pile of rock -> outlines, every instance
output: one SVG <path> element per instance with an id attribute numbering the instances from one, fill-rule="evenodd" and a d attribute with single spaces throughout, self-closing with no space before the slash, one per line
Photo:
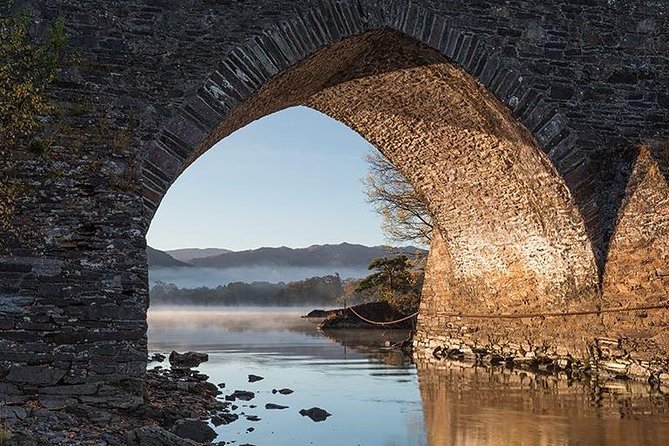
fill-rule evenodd
<path id="1" fill-rule="evenodd" d="M 584 355 L 574 355 L 566 348 L 557 346 L 553 347 L 541 343 L 536 345 L 505 342 L 499 340 L 485 344 L 478 343 L 460 328 L 460 333 L 449 333 L 456 336 L 445 335 L 434 342 L 438 346 L 431 348 L 431 360 L 440 361 L 444 359 L 471 362 L 482 365 L 495 366 L 524 369 L 540 373 L 566 373 L 571 379 L 586 375 L 596 375 L 604 378 L 621 379 L 630 379 L 645 382 L 654 387 L 669 387 L 669 360 L 662 362 L 656 361 L 652 363 L 636 358 L 633 352 L 625 347 L 624 339 L 597 338 L 587 345 L 587 355 L 585 360 L 575 359 Z M 424 346 L 418 344 L 417 351 L 424 350 Z"/>
<path id="2" fill-rule="evenodd" d="M 89 404 L 68 403 L 63 407 L 49 409 L 41 405 L 38 401 L 17 406 L 7 406 L 0 408 L 0 419 L 5 420 L 11 432 L 11 438 L 3 442 L 3 446 L 78 445 L 93 445 L 104 444 L 111 445 L 150 446 L 158 445 L 173 446 L 187 446 L 202 443 L 210 444 L 216 438 L 216 434 L 206 421 L 227 406 L 216 397 L 221 393 L 217 386 L 207 381 L 208 377 L 191 368 L 208 359 L 206 355 L 190 352 L 183 354 L 174 352 L 170 355 L 172 368 L 166 369 L 159 365 L 147 371 L 145 378 L 145 404 L 127 409 L 102 409 Z M 153 355 L 151 361 L 164 361 L 164 355 Z"/>

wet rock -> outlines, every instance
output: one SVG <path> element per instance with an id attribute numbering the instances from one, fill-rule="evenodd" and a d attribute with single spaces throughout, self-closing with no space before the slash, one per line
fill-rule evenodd
<path id="1" fill-rule="evenodd" d="M 176 383 L 176 389 L 182 391 L 189 391 L 191 388 L 191 383 L 183 381 L 180 381 Z"/>
<path id="2" fill-rule="evenodd" d="M 283 389 L 276 390 L 278 389 L 272 389 L 272 393 L 274 394 L 278 393 L 284 395 L 292 394 L 293 392 L 294 391 L 288 388 L 283 388 Z"/>
<path id="3" fill-rule="evenodd" d="M 264 379 L 265 378 L 257 375 L 249 374 L 248 377 L 248 381 L 249 383 L 253 383 Z"/>
<path id="4" fill-rule="evenodd" d="M 311 311 L 305 316 L 302 317 L 309 318 L 323 318 L 329 315 L 330 311 L 329 311 L 317 309 Z"/>
<path id="5" fill-rule="evenodd" d="M 255 415 L 247 415 L 246 418 L 249 421 L 256 422 L 261 420 L 262 419 Z"/>
<path id="6" fill-rule="evenodd" d="M 208 361 L 209 358 L 207 354 L 195 352 L 188 352 L 181 354 L 175 351 L 172 351 L 169 357 L 169 361 L 173 368 L 191 368 L 199 366 L 202 363 Z"/>
<path id="7" fill-rule="evenodd" d="M 604 370 L 617 376 L 627 376 L 629 363 L 621 361 L 600 361 L 600 367 Z"/>
<path id="8" fill-rule="evenodd" d="M 221 425 L 226 425 L 238 420 L 239 416 L 237 414 L 227 413 L 223 413 L 218 415 L 211 418 L 211 421 L 213 425 L 217 427 Z"/>
<path id="9" fill-rule="evenodd" d="M 214 440 L 218 434 L 206 423 L 197 419 L 182 419 L 177 421 L 171 429 L 172 432 L 180 437 L 196 441 L 202 443 L 208 443 Z"/>
<path id="10" fill-rule="evenodd" d="M 247 432 L 249 433 L 254 431 L 255 429 L 252 427 L 250 427 L 246 429 L 246 433 Z"/>
<path id="11" fill-rule="evenodd" d="M 219 383 L 218 386 L 220 388 L 225 388 L 226 384 L 224 383 Z"/>
<path id="12" fill-rule="evenodd" d="M 163 362 L 166 358 L 166 356 L 162 354 L 158 353 L 154 353 L 149 359 L 150 362 Z"/>
<path id="13" fill-rule="evenodd" d="M 209 378 L 209 376 L 205 374 L 201 373 L 196 373 L 192 374 L 193 379 L 194 379 L 198 381 L 202 381 L 203 382 L 208 380 Z"/>
<path id="14" fill-rule="evenodd" d="M 128 433 L 126 438 L 127 446 L 194 446 L 198 444 L 191 440 L 183 438 L 158 426 L 146 426 L 134 430 Z"/>
<path id="15" fill-rule="evenodd" d="M 217 386 L 212 383 L 207 382 L 203 382 L 199 387 L 209 393 L 215 394 L 217 395 L 222 393 L 218 388 Z"/>
<path id="16" fill-rule="evenodd" d="M 326 411 L 318 407 L 314 407 L 309 409 L 303 409 L 299 411 L 300 415 L 309 417 L 315 422 L 319 422 L 323 421 L 328 417 L 332 415 Z"/>
<path id="17" fill-rule="evenodd" d="M 268 403 L 265 405 L 265 409 L 272 410 L 280 410 L 289 408 L 289 406 L 285 406 L 277 404 L 272 403 Z"/>
<path id="18" fill-rule="evenodd" d="M 245 401 L 249 401 L 255 397 L 255 393 L 248 391 L 238 390 L 236 390 L 230 395 L 229 396 L 234 399 L 231 400 L 233 401 L 237 399 Z M 228 396 L 226 396 L 226 401 L 228 398 Z"/>

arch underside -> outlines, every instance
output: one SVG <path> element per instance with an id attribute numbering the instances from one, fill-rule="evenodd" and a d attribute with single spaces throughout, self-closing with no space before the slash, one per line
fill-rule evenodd
<path id="1" fill-rule="evenodd" d="M 463 70 L 432 49 L 390 30 L 378 30 L 345 40 L 318 52 L 272 79 L 240 105 L 233 109 L 215 130 L 206 135 L 184 162 L 181 170 L 219 140 L 255 119 L 290 106 L 307 105 L 349 126 L 378 148 L 407 178 L 425 199 L 447 246 L 448 255 L 439 260 L 448 263 L 450 274 L 445 285 L 453 299 L 497 311 L 512 308 L 562 304 L 588 298 L 597 287 L 597 272 L 590 241 L 577 206 L 560 176 L 529 133 L 495 97 Z"/>
<path id="2" fill-rule="evenodd" d="M 226 89 L 234 87 L 217 72 L 206 82 L 203 93 L 172 121 L 168 145 L 164 138 L 146 157 L 150 166 L 160 166 L 169 184 L 195 159 L 224 137 L 256 119 L 290 106 L 307 105 L 351 127 L 377 148 L 405 175 L 424 199 L 437 227 L 427 268 L 419 318 L 417 345 L 431 348 L 447 324 L 469 326 L 480 340 L 505 339 L 507 343 L 532 338 L 537 342 L 566 345 L 576 354 L 586 358 L 586 338 L 615 334 L 633 337 L 641 333 L 632 329 L 645 324 L 636 316 L 561 318 L 528 321 L 508 320 L 493 324 L 488 320 L 454 318 L 446 314 L 537 313 L 576 310 L 596 311 L 604 306 L 626 306 L 630 297 L 621 292 L 611 297 L 612 284 L 623 279 L 605 279 L 602 243 L 609 235 L 596 232 L 586 195 L 574 196 L 589 188 L 590 177 L 581 171 L 578 162 L 565 170 L 537 144 L 543 130 L 530 132 L 514 113 L 469 73 L 439 52 L 391 29 L 379 29 L 348 38 L 323 48 L 266 81 L 248 78 L 259 85 L 227 112 L 219 107 L 232 94 Z M 666 320 L 650 318 L 651 330 L 642 337 L 666 336 Z M 177 133 L 185 144 L 178 158 L 162 148 L 175 142 Z M 631 248 L 635 254 L 622 253 L 624 267 L 629 267 L 641 254 L 639 242 Z M 162 193 L 148 190 L 150 204 L 159 202 Z M 659 264 L 667 265 L 665 252 L 652 254 Z M 642 285 L 637 300 L 644 301 L 647 289 Z M 212 116 L 208 125 L 201 124 L 210 111 Z M 629 327 L 627 331 L 618 330 L 617 325 Z M 613 240 L 613 250 L 622 244 Z M 608 252 L 610 258 L 616 259 L 617 253 Z M 649 350 L 660 351 L 656 343 Z M 666 339 L 658 344 L 669 345 Z"/>

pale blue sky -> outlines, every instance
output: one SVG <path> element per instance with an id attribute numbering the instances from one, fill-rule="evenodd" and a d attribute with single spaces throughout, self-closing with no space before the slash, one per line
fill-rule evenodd
<path id="1" fill-rule="evenodd" d="M 361 179 L 366 174 L 365 153 L 374 148 L 350 128 L 320 113 L 305 107 L 294 107 L 265 117 L 248 125 L 224 139 L 203 155 L 181 175 L 169 190 L 152 222 L 147 238 L 149 245 L 162 250 L 190 247 L 217 247 L 238 250 L 269 246 L 305 247 L 314 244 L 349 242 L 371 245 L 385 244 L 380 228 L 380 217 L 372 211 L 363 194 Z"/>

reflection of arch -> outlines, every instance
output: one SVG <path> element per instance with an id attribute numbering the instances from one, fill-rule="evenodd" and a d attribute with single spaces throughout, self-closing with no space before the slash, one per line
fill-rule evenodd
<path id="1" fill-rule="evenodd" d="M 236 50 L 205 83 L 196 96 L 190 98 L 149 149 L 144 168 L 146 206 L 150 215 L 171 183 L 189 163 L 223 137 L 251 121 L 282 108 L 304 103 L 350 126 L 383 152 L 407 177 L 423 195 L 444 236 L 448 252 L 452 293 L 466 300 L 486 302 L 489 297 L 509 296 L 508 305 L 555 303 L 587 294 L 594 288 L 597 276 L 590 244 L 581 215 L 556 166 L 538 147 L 534 137 L 501 103 L 469 75 L 438 52 L 396 31 L 384 29 L 360 34 L 313 52 L 324 45 L 298 39 L 254 41 L 249 48 Z M 479 56 L 484 68 L 472 64 L 472 70 L 495 86 L 509 75 L 502 66 L 486 60 L 485 51 Z M 535 130 L 535 137 L 549 147 L 553 138 L 546 139 L 546 128 Z M 533 111 L 525 120 L 537 119 Z"/>

